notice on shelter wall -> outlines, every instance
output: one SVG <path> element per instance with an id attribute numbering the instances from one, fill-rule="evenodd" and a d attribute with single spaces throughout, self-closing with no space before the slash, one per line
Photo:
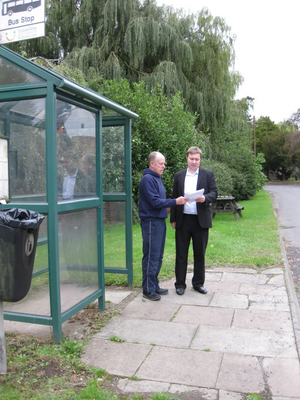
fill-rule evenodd
<path id="1" fill-rule="evenodd" d="M 7 198 L 9 197 L 9 182 L 8 163 L 8 142 L 6 139 L 0 138 L 0 199 Z"/>
<path id="2" fill-rule="evenodd" d="M 0 0 L 0 44 L 3 44 L 45 36 L 45 0 Z"/>

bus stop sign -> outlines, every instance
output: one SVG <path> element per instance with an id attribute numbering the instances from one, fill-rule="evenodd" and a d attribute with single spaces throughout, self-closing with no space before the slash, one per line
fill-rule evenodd
<path id="1" fill-rule="evenodd" d="M 45 36 L 45 0 L 0 0 L 0 44 L 3 44 Z"/>

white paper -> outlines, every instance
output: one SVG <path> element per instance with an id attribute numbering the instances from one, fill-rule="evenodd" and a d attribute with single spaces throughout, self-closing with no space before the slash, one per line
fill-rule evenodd
<path id="1" fill-rule="evenodd" d="M 203 196 L 205 190 L 203 189 L 199 189 L 201 190 L 198 190 L 194 192 L 189 193 L 185 193 L 185 197 L 190 199 L 189 200 L 188 203 L 190 204 L 198 198 Z"/>

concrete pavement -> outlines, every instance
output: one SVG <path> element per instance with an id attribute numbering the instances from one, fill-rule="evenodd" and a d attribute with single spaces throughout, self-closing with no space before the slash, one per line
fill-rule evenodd
<path id="1" fill-rule="evenodd" d="M 273 267 L 260 272 L 250 268 L 216 268 L 207 270 L 205 286 L 209 292 L 206 296 L 192 290 L 190 272 L 187 278 L 188 288 L 183 296 L 178 296 L 175 292 L 173 279 L 163 282 L 162 287 L 169 287 L 169 294 L 162 297 L 159 302 L 152 302 L 143 298 L 141 292 L 127 303 L 126 298 L 132 293 L 129 288 L 106 288 L 106 300 L 117 304 L 123 301 L 126 305 L 119 314 L 110 319 L 106 326 L 93 336 L 87 344 L 82 358 L 85 363 L 105 370 L 116 377 L 119 390 L 124 393 L 164 392 L 173 393 L 189 393 L 185 399 L 198 400 L 245 400 L 248 393 L 263 393 L 266 400 L 300 400 L 300 365 L 299 360 L 300 338 L 300 311 L 289 270 L 288 261 L 283 247 L 285 268 Z M 5 321 L 4 326 L 6 332 L 19 331 L 41 336 L 51 336 L 51 328 L 46 326 Z M 43 301 L 35 301 L 35 305 L 47 313 L 47 299 L 44 295 Z M 63 324 L 64 334 L 75 329 L 74 324 L 67 322 Z M 25 312 L 28 307 L 24 301 L 23 306 Z"/>
<path id="2" fill-rule="evenodd" d="M 166 282 L 161 286 L 169 288 L 169 294 L 156 303 L 143 298 L 140 292 L 123 310 L 120 314 L 112 318 L 86 345 L 83 360 L 86 364 L 104 369 L 110 374 L 119 377 L 118 388 L 123 392 L 140 392 L 199 393 L 197 399 L 210 400 L 242 400 L 250 393 L 263 393 L 274 400 L 300 400 L 300 368 L 299 357 L 300 333 L 297 306 L 291 295 L 292 287 L 287 272 L 280 268 L 271 268 L 258 273 L 255 269 L 233 268 L 223 268 L 207 269 L 206 280 L 207 295 L 202 295 L 191 288 L 191 274 L 187 277 L 188 287 L 183 296 L 178 296 L 175 292 L 173 279 Z M 111 340 L 114 336 L 117 341 Z"/>

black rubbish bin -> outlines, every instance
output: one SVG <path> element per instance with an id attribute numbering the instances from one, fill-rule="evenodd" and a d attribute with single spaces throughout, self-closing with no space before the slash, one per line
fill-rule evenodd
<path id="1" fill-rule="evenodd" d="M 43 215 L 33 211 L 22 209 L 13 208 L 0 211 L 0 301 L 15 302 L 23 299 L 27 294 L 30 288 L 34 261 L 35 257 L 39 228 L 44 218 Z"/>

